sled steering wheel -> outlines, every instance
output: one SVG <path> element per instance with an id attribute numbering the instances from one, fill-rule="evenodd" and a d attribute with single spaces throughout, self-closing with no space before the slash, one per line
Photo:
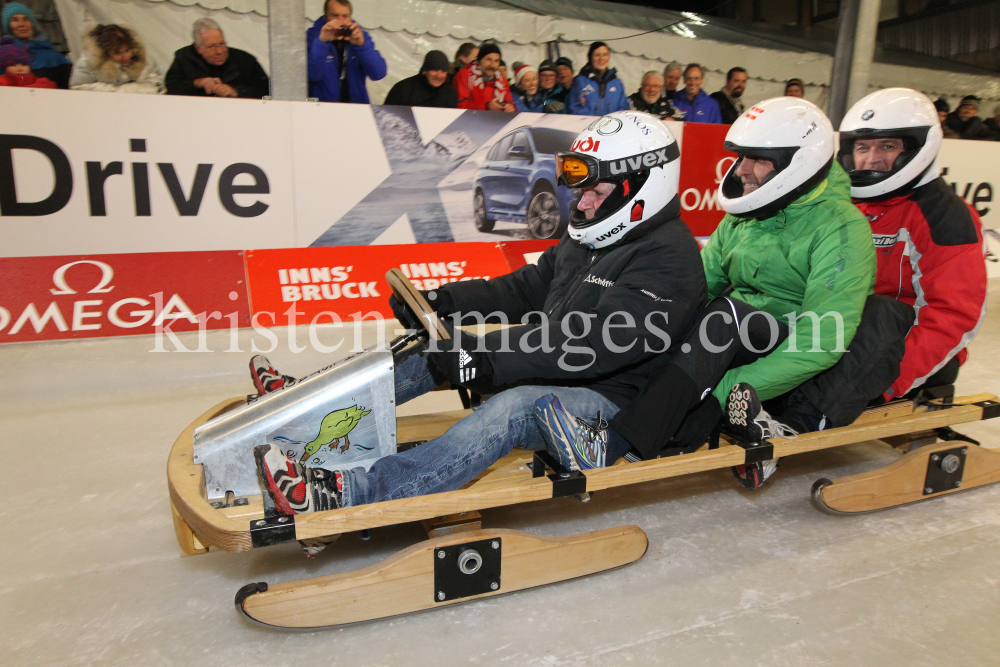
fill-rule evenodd
<path id="1" fill-rule="evenodd" d="M 450 340 L 451 336 L 435 312 L 429 305 L 423 295 L 417 290 L 406 276 L 396 267 L 386 273 L 386 280 L 396 299 L 408 309 L 414 320 L 418 322 L 431 337 L 440 340 Z"/>

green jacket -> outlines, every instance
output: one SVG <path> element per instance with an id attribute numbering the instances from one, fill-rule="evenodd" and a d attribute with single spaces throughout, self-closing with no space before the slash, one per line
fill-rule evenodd
<path id="1" fill-rule="evenodd" d="M 787 392 L 836 363 L 852 340 L 868 295 L 873 291 L 876 263 L 869 222 L 851 202 L 849 177 L 835 160 L 827 178 L 813 189 L 770 218 L 759 219 L 738 218 L 727 213 L 711 237 L 702 254 L 707 279 L 709 300 L 722 295 L 731 284 L 733 296 L 789 325 L 789 314 L 815 313 L 818 317 L 818 346 L 813 346 L 817 323 L 807 315 L 797 320 L 790 336 L 770 354 L 750 364 L 729 370 L 712 393 L 724 407 L 728 392 L 740 381 L 752 384 L 763 401 Z M 838 341 L 836 318 L 825 313 L 839 313 L 843 323 L 843 341 Z"/>

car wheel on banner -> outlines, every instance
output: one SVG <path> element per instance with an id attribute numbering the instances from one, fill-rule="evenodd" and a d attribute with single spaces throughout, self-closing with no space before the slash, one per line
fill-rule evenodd
<path id="1" fill-rule="evenodd" d="M 490 232 L 494 229 L 495 221 L 488 218 L 486 208 L 485 197 L 482 191 L 477 189 L 474 199 L 474 219 L 477 230 L 481 232 Z"/>
<path id="2" fill-rule="evenodd" d="M 529 204 L 527 214 L 527 222 L 529 230 L 534 237 L 540 239 L 548 239 L 561 235 L 561 223 L 559 207 L 559 203 L 554 193 L 547 189 L 540 189 L 533 196 Z"/>

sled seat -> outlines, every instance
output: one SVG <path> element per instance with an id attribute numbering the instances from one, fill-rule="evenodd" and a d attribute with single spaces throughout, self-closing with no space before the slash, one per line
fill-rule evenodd
<path id="1" fill-rule="evenodd" d="M 210 547 L 235 552 L 289 541 L 321 538 L 350 532 L 568 495 L 580 495 L 603 489 L 678 476 L 866 441 L 885 439 L 1000 416 L 998 397 L 987 393 L 970 396 L 897 401 L 869 409 L 850 426 L 801 435 L 794 439 L 775 439 L 747 449 L 724 439 L 716 449 L 704 447 L 692 453 L 633 463 L 621 460 L 611 467 L 576 473 L 542 470 L 533 452 L 515 449 L 460 490 L 289 517 L 265 517 L 261 495 L 224 502 L 216 508 L 207 499 L 202 465 L 192 463 L 192 432 L 195 427 L 245 402 L 244 398 L 231 399 L 218 404 L 193 422 L 175 441 L 168 460 L 168 485 L 178 541 L 186 554 L 204 553 Z M 399 443 L 429 440 L 441 434 L 471 411 L 462 410 L 401 418 L 396 422 Z"/>

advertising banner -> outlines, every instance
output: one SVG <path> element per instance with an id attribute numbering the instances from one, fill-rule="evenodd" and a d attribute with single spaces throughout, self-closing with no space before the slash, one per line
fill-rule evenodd
<path id="1" fill-rule="evenodd" d="M 387 302 L 391 292 L 385 280 L 388 269 L 399 268 L 419 290 L 433 290 L 447 283 L 480 278 L 486 279 L 511 272 L 505 254 L 497 244 L 465 243 L 439 243 L 435 244 L 252 250 L 246 252 L 246 264 L 251 296 L 254 323 L 264 327 L 294 324 L 328 323 L 372 316 L 376 313 L 385 318 L 394 318 Z M 510 248 L 509 252 L 513 257 L 518 251 Z M 520 251 L 535 252 L 534 247 Z"/>
<path id="2" fill-rule="evenodd" d="M 679 188 L 681 207 L 681 216 L 696 237 L 709 237 L 725 213 L 719 205 L 717 194 L 719 184 L 736 159 L 736 155 L 723 149 L 724 141 L 729 125 L 700 124 L 688 123 L 684 127 Z"/>
<path id="3" fill-rule="evenodd" d="M 161 331 L 179 332 L 242 327 L 250 325 L 250 311 L 242 252 L 199 252 L 41 257 L 31 258 L 0 258 L 0 272 L 4 277 L 0 290 L 0 342 L 18 342 L 145 334 Z"/>

